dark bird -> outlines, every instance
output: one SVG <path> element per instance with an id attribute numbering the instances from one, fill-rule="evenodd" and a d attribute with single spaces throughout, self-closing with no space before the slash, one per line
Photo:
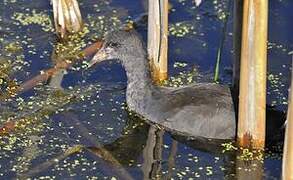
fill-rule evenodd
<path id="1" fill-rule="evenodd" d="M 168 130 L 174 131 L 179 134 L 196 137 L 201 137 L 215 139 L 233 139 L 235 135 L 236 124 L 235 119 L 235 114 L 230 91 L 228 87 L 222 85 L 210 83 L 199 83 L 177 88 L 163 87 L 153 84 L 151 77 L 149 62 L 144 44 L 137 32 L 114 31 L 106 35 L 102 48 L 97 52 L 91 61 L 89 66 L 105 60 L 117 60 L 121 62 L 126 72 L 128 81 L 127 86 L 126 99 L 129 109 L 135 112 L 150 122 L 159 124 Z"/>

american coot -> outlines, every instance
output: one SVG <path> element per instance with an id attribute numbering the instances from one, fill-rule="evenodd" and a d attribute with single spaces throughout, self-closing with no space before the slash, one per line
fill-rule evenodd
<path id="1" fill-rule="evenodd" d="M 117 60 L 121 62 L 126 71 L 128 81 L 127 86 L 126 98 L 129 109 L 139 114 L 149 121 L 164 126 L 167 130 L 171 130 L 183 135 L 216 139 L 230 139 L 235 137 L 235 114 L 230 91 L 228 87 L 222 85 L 209 83 L 200 83 L 177 88 L 160 87 L 153 84 L 151 78 L 149 63 L 143 42 L 137 32 L 114 31 L 108 34 L 101 49 L 97 52 L 91 61 L 90 66 L 105 60 Z"/>

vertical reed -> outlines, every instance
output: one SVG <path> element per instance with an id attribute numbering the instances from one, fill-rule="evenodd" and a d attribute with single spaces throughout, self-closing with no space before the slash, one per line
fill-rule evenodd
<path id="1" fill-rule="evenodd" d="M 289 179 L 293 179 L 293 142 L 292 144 L 293 136 L 293 104 L 292 106 L 293 98 L 293 92 L 292 88 L 293 82 L 293 68 L 291 71 L 291 86 L 289 94 L 289 102 L 287 114 L 287 120 L 285 138 L 283 154 L 282 173 L 282 179 L 286 180 Z M 292 58 L 292 62 L 293 64 L 293 60 Z"/>
<path id="2" fill-rule="evenodd" d="M 149 5 L 148 12 L 149 10 L 148 21 L 148 56 L 151 65 L 152 73 L 153 80 L 157 82 L 163 80 L 167 79 L 167 72 L 168 38 L 168 0 L 149 0 Z"/>
<path id="3" fill-rule="evenodd" d="M 240 81 L 239 111 L 238 130 L 237 136 L 239 145 L 247 148 L 260 149 L 264 148 L 265 144 L 265 129 L 266 85 L 267 48 L 268 6 L 268 0 L 244 0 L 243 19 L 242 37 L 241 58 Z"/>
<path id="4" fill-rule="evenodd" d="M 243 0 L 234 0 L 234 6 L 233 11 L 234 17 L 233 22 L 234 20 L 233 27 L 233 49 L 234 53 L 233 64 L 233 72 L 232 87 L 233 89 L 236 93 L 238 99 L 239 86 L 240 72 L 240 68 L 241 48 L 241 39 L 242 29 L 243 9 Z"/>
<path id="5" fill-rule="evenodd" d="M 54 18 L 55 29 L 57 33 L 62 39 L 66 37 L 68 33 L 77 32 L 81 30 L 82 26 L 82 19 L 78 3 L 76 0 L 53 0 L 52 2 L 53 6 L 53 10 Z"/>

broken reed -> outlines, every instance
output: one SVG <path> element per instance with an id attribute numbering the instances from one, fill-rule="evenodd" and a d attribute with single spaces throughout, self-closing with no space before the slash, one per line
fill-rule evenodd
<path id="1" fill-rule="evenodd" d="M 167 74 L 168 42 L 168 0 L 149 0 L 149 6 L 148 11 L 149 9 L 148 28 L 148 57 L 150 61 L 151 68 L 153 80 L 157 82 L 167 79 Z"/>

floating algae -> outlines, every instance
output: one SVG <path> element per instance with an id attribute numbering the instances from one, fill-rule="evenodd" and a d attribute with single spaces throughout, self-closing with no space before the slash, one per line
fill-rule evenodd
<path id="1" fill-rule="evenodd" d="M 70 104 L 78 103 L 85 100 L 85 97 L 90 98 L 93 93 L 96 93 L 99 89 L 99 85 L 92 85 L 80 88 L 74 88 L 69 90 L 63 91 L 53 89 L 44 87 L 38 89 L 39 95 L 33 96 L 27 99 L 24 99 L 20 97 L 16 98 L 15 100 L 5 104 L 6 103 L 1 102 L 0 115 L 0 123 L 5 125 L 9 122 L 14 122 L 13 128 L 6 132 L 3 128 L 0 137 L 0 158 L 7 158 L 15 156 L 15 154 L 21 150 L 23 150 L 23 154 L 13 161 L 11 171 L 14 171 L 18 173 L 22 173 L 28 170 L 32 160 L 37 158 L 38 156 L 42 155 L 38 146 L 43 143 L 43 137 L 39 136 L 45 132 L 50 126 L 49 116 L 65 111 Z M 5 105 L 11 107 L 5 109 Z M 5 110 L 5 114 L 1 112 Z M 47 150 L 50 151 L 49 147 Z"/>
<path id="2" fill-rule="evenodd" d="M 37 127 L 42 123 L 44 119 L 48 119 L 50 115 L 52 115 L 64 111 L 66 106 L 73 103 L 83 101 L 85 97 L 90 97 L 92 93 L 97 91 L 99 88 L 98 84 L 95 86 L 91 85 L 91 86 L 64 91 L 51 89 L 52 88 L 43 88 L 39 90 L 40 94 L 36 96 L 32 96 L 26 100 L 20 97 L 16 98 L 15 100 L 5 104 L 1 104 L 1 109 L 5 107 L 2 106 L 6 105 L 15 108 L 10 110 L 10 112 L 6 112 L 5 115 L 1 113 L 0 118 L 0 122 L 4 123 L 11 121 L 15 122 L 14 125 L 13 132 L 32 133 L 37 130 L 37 131 L 41 131 L 41 129 Z M 5 133 L 1 135 L 6 135 Z"/>
<path id="3" fill-rule="evenodd" d="M 21 25 L 26 26 L 34 24 L 37 25 L 41 26 L 41 29 L 46 32 L 54 32 L 53 24 L 49 15 L 43 12 L 36 12 L 36 10 L 32 10 L 32 12 L 31 13 L 27 13 L 15 12 L 12 17 L 12 19 L 16 21 L 15 24 L 16 25 Z"/>
<path id="4" fill-rule="evenodd" d="M 193 24 L 190 22 L 179 22 L 171 24 L 169 26 L 169 31 L 170 35 L 181 38 L 181 37 L 185 37 L 187 35 L 192 34 L 196 34 L 195 28 Z"/>
<path id="5" fill-rule="evenodd" d="M 238 147 L 234 146 L 232 142 L 222 143 L 223 150 L 222 151 L 223 153 L 230 152 L 234 152 L 238 151 L 237 159 L 244 161 L 250 161 L 257 160 L 262 162 L 264 159 L 264 151 L 262 150 L 251 150 L 246 148 Z"/>
<path id="6" fill-rule="evenodd" d="M 56 64 L 61 61 L 70 61 L 70 62 L 78 60 L 83 58 L 83 53 L 81 52 L 83 48 L 85 48 L 87 44 L 84 38 L 89 32 L 88 28 L 87 26 L 83 26 L 85 27 L 80 32 L 73 34 L 68 35 L 67 39 L 66 41 L 58 42 L 57 43 L 54 47 L 55 47 L 54 52 L 52 56 L 53 63 Z"/>
<path id="7" fill-rule="evenodd" d="M 195 67 L 194 67 L 191 69 L 185 69 L 187 68 L 187 64 L 182 62 L 175 62 L 173 66 L 175 67 L 173 68 L 179 69 L 179 73 L 175 75 L 170 77 L 166 80 L 165 80 L 160 83 L 164 86 L 173 87 L 178 87 L 194 83 L 200 78 L 200 75 L 197 68 Z"/>
<path id="8" fill-rule="evenodd" d="M 11 65 L 11 61 L 5 60 L 0 58 L 0 95 L 0 100 L 6 99 L 10 97 L 14 97 L 16 94 L 18 86 L 16 81 L 10 77 L 11 73 L 11 69 L 12 69 Z"/>

